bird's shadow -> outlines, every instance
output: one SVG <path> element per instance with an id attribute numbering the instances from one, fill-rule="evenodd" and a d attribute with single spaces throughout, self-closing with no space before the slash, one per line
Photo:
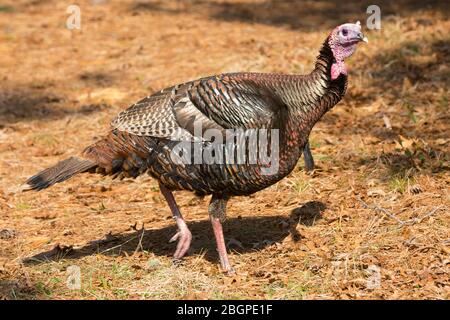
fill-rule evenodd
<path id="1" fill-rule="evenodd" d="M 105 103 L 78 105 L 74 107 L 70 106 L 68 98 L 58 93 L 55 93 L 48 89 L 53 83 L 42 83 L 24 87 L 19 85 L 9 84 L 5 84 L 0 81 L 0 128 L 21 122 L 37 120 L 48 121 L 52 121 L 73 115 L 90 115 L 94 113 L 102 111 L 108 107 Z"/>
<path id="2" fill-rule="evenodd" d="M 224 233 L 227 241 L 228 249 L 240 253 L 257 251 L 275 243 L 283 241 L 287 236 L 291 235 L 295 241 L 299 241 L 301 236 L 296 229 L 298 224 L 312 226 L 316 220 L 321 219 L 322 213 L 326 207 L 322 202 L 312 201 L 291 211 L 290 216 L 241 217 L 227 219 L 223 225 Z M 171 256 L 174 252 L 176 244 L 167 242 L 176 232 L 176 225 L 157 229 L 144 229 L 124 234 L 108 234 L 102 239 L 91 241 L 80 248 L 74 248 L 70 246 L 57 246 L 51 250 L 39 253 L 23 260 L 24 265 L 42 264 L 51 261 L 57 261 L 61 259 L 77 259 L 90 255 L 98 254 L 112 256 L 129 255 L 141 250 L 149 251 L 159 256 Z M 218 259 L 215 248 L 214 237 L 208 220 L 187 223 L 193 235 L 193 241 L 188 255 L 203 255 L 209 261 L 217 263 Z"/>

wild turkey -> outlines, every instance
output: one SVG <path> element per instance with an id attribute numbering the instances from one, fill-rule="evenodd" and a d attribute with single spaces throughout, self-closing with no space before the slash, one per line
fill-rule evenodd
<path id="1" fill-rule="evenodd" d="M 174 259 L 181 259 L 189 248 L 192 237 L 171 192 L 177 190 L 189 190 L 199 195 L 212 194 L 209 211 L 222 269 L 229 272 L 233 270 L 228 260 L 221 222 L 225 219 L 227 202 L 230 197 L 251 194 L 274 184 L 289 174 L 294 168 L 303 151 L 307 157 L 307 167 L 313 165 L 308 143 L 309 134 L 315 123 L 343 97 L 347 86 L 347 73 L 344 60 L 353 54 L 359 41 L 366 41 L 359 23 L 353 24 L 349 23 L 338 26 L 329 34 L 321 48 L 313 71 L 307 75 L 294 75 L 251 73 L 230 73 L 203 78 L 164 89 L 145 98 L 120 113 L 111 123 L 112 128 L 108 135 L 85 149 L 80 157 L 68 158 L 28 179 L 24 190 L 41 190 L 81 172 L 94 172 L 117 176 L 135 177 L 146 172 L 159 181 L 160 189 L 168 203 L 179 230 L 170 241 L 178 240 Z M 223 134 L 226 129 L 266 130 L 270 147 L 266 152 L 278 151 L 277 163 L 263 163 L 260 159 L 251 163 L 248 159 L 235 164 L 228 161 L 208 163 L 195 161 L 195 157 L 187 152 L 178 154 L 179 143 L 185 143 L 187 147 L 201 147 L 201 154 L 212 146 L 226 147 L 227 143 L 206 136 L 205 132 L 210 129 Z M 268 174 L 262 172 L 271 165 L 276 165 L 277 170 Z M 255 151 L 244 141 L 244 151 L 248 154 Z M 233 137 L 230 141 L 236 146 L 239 142 Z M 174 154 L 179 156 L 185 161 L 176 161 Z M 196 125 L 200 125 L 202 131 L 196 132 Z M 234 149 L 230 153 L 234 160 Z"/>

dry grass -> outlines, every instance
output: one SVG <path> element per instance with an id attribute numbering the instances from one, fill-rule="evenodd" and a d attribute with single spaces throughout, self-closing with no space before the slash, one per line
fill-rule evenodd
<path id="1" fill-rule="evenodd" d="M 378 298 L 401 299 L 449 299 L 450 280 L 449 187 L 449 87 L 450 25 L 445 1 L 423 6 L 421 1 L 378 2 L 383 12 L 382 31 L 369 31 L 370 46 L 361 47 L 349 63 L 350 82 L 347 97 L 315 127 L 310 140 L 318 168 L 313 175 L 304 174 L 302 161 L 287 179 L 253 196 L 231 200 L 224 231 L 232 252 L 230 258 L 239 273 L 232 278 L 220 274 L 207 215 L 207 199 L 199 199 L 186 192 L 176 194 L 194 235 L 193 248 L 181 266 L 172 266 L 170 257 L 175 245 L 166 243 L 175 231 L 170 212 L 159 193 L 156 182 L 148 177 L 121 181 L 84 175 L 40 193 L 14 193 L 14 189 L 34 172 L 76 153 L 107 130 L 108 123 L 119 110 L 160 88 L 200 76 L 230 71 L 308 72 L 329 29 L 342 22 L 364 20 L 367 4 L 351 1 L 337 5 L 330 1 L 272 2 L 259 0 L 207 1 L 107 1 L 95 6 L 89 1 L 79 1 L 82 9 L 82 30 L 71 32 L 64 27 L 67 3 L 60 1 L 35 1 L 2 1 L 0 14 L 0 297 L 11 299 L 51 298 L 55 299 L 182 298 L 369 299 Z M 82 289 L 68 290 L 66 269 L 73 264 L 81 267 Z M 380 279 L 380 287 L 370 286 Z M 380 278 L 373 273 L 378 267 Z"/>

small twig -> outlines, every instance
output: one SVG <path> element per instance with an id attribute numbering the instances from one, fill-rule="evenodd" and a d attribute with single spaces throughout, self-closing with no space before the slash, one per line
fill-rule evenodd
<path id="1" fill-rule="evenodd" d="M 133 254 L 136 254 L 139 248 L 143 251 L 143 249 L 142 242 L 145 231 L 144 227 L 144 223 L 142 226 L 142 231 L 141 236 L 139 240 L 139 242 Z"/>
<path id="2" fill-rule="evenodd" d="M 404 224 L 412 225 L 416 223 L 420 223 L 425 219 L 433 215 L 443 207 L 439 206 L 438 206 L 428 213 L 422 217 L 420 218 L 416 218 L 410 219 L 404 222 Z"/>
<path id="3" fill-rule="evenodd" d="M 376 211 L 379 211 L 383 213 L 392 219 L 393 219 L 402 226 L 406 223 L 400 219 L 386 209 L 375 205 L 369 205 L 361 199 L 362 198 L 357 197 L 358 201 L 360 201 L 364 208 L 369 209 Z"/>
<path id="4" fill-rule="evenodd" d="M 414 218 L 404 221 L 400 219 L 386 209 L 375 205 L 369 205 L 360 198 L 356 198 L 360 201 L 364 208 L 369 209 L 371 209 L 375 211 L 379 211 L 385 214 L 399 223 L 401 227 L 405 226 L 406 225 L 413 225 L 417 223 L 420 223 L 425 219 L 433 215 L 438 211 L 442 209 L 442 206 L 438 206 L 422 217 L 420 218 Z"/>
<path id="5" fill-rule="evenodd" d="M 112 247 L 100 252 L 100 254 L 102 254 L 115 249 L 120 247 L 133 240 L 137 238 L 139 236 L 134 236 L 136 237 L 133 237 L 122 243 L 113 247 Z"/>

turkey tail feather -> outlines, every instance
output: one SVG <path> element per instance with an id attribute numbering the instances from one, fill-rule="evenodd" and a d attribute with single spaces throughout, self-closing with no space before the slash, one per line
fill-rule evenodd
<path id="1" fill-rule="evenodd" d="M 66 180 L 79 173 L 85 172 L 96 167 L 98 165 L 90 160 L 82 159 L 74 157 L 69 158 L 59 162 L 54 166 L 46 169 L 33 176 L 26 181 L 26 184 L 23 188 L 23 190 L 41 190 L 47 188 L 52 185 Z"/>

